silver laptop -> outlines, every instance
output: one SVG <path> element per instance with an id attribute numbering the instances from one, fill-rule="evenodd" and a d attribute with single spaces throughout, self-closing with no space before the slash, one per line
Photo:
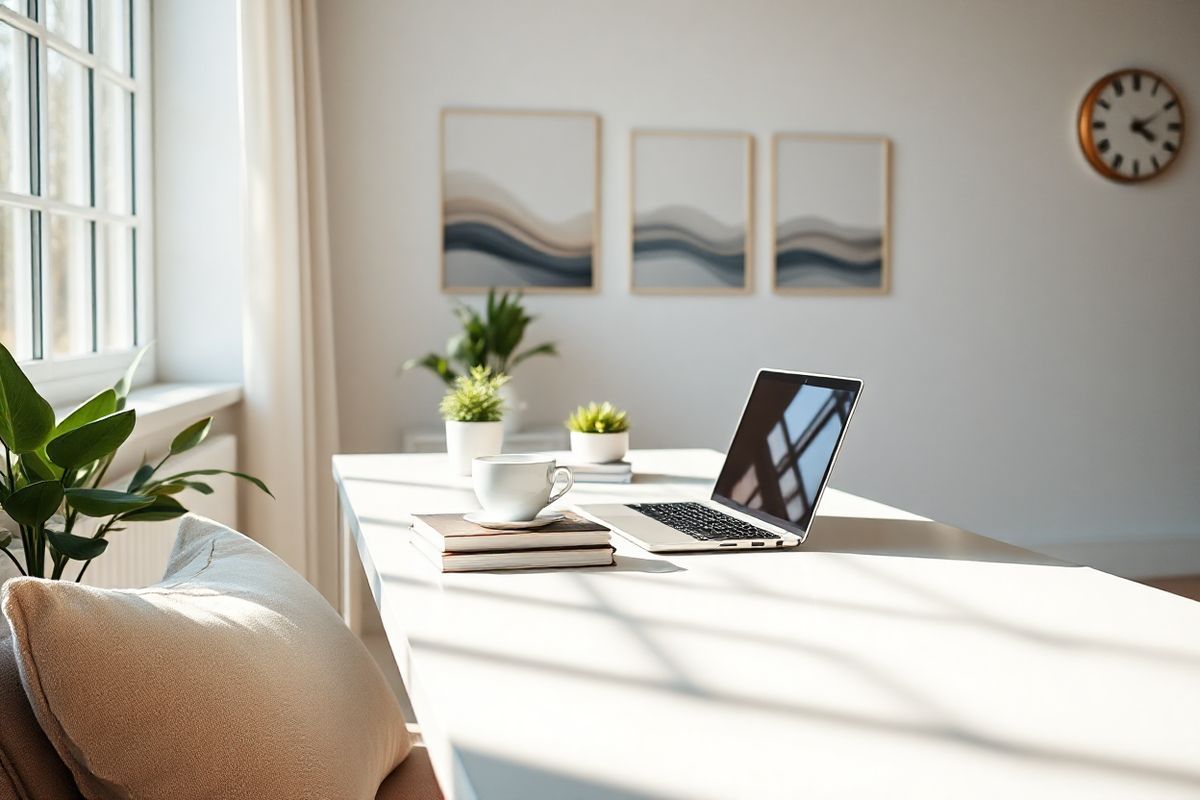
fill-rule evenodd
<path id="1" fill-rule="evenodd" d="M 863 383 L 857 379 L 765 369 L 758 373 L 718 478 L 708 501 L 581 505 L 577 510 L 648 550 L 655 552 L 790 547 L 804 542 L 860 394 Z"/>

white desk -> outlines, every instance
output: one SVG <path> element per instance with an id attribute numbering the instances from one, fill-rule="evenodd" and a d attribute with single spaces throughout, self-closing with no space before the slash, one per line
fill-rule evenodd
<path id="1" fill-rule="evenodd" d="M 1088 569 L 1071 566 L 845 493 L 829 491 L 806 545 L 795 551 L 655 556 L 619 541 L 616 567 L 563 571 L 440 575 L 408 544 L 408 514 L 475 509 L 468 479 L 449 476 L 441 455 L 366 455 L 334 458 L 348 546 L 359 554 L 447 798 L 911 798 L 1143 798 L 1200 796 L 1200 604 Z M 649 451 L 632 454 L 640 480 L 629 486 L 578 485 L 567 499 L 576 502 L 706 495 L 721 458 L 711 451 Z"/>

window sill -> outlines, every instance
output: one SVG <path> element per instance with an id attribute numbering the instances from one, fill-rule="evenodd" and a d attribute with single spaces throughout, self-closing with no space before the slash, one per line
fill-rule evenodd
<path id="1" fill-rule="evenodd" d="M 136 388 L 130 393 L 127 406 L 137 411 L 137 427 L 134 435 L 138 437 L 150 436 L 166 430 L 176 430 L 185 425 L 239 403 L 242 398 L 242 387 L 238 384 L 224 383 L 159 383 Z M 75 407 L 56 408 L 56 417 L 60 419 Z"/>

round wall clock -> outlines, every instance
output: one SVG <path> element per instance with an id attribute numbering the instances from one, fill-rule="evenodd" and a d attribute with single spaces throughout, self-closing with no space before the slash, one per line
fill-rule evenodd
<path id="1" fill-rule="evenodd" d="M 1121 182 L 1144 181 L 1161 174 L 1179 155 L 1184 135 L 1184 114 L 1177 92 L 1164 78 L 1148 70 L 1126 69 L 1104 76 L 1091 87 L 1081 105 L 1078 122 L 1080 143 L 1087 160 L 1104 177 Z"/>

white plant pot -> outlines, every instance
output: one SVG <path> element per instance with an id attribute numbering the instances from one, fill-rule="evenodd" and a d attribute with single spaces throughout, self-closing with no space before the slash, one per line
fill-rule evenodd
<path id="1" fill-rule="evenodd" d="M 504 402 L 504 409 L 502 421 L 505 433 L 512 433 L 519 432 L 522 428 L 522 416 L 528 404 L 521 400 L 512 381 L 511 380 L 499 388 L 498 393 Z"/>
<path id="2" fill-rule="evenodd" d="M 458 475 L 471 475 L 472 459 L 477 457 L 499 455 L 503 446 L 504 427 L 502 422 L 465 422 L 449 420 L 445 421 L 447 450 L 451 470 Z"/>
<path id="3" fill-rule="evenodd" d="M 620 461 L 625 456 L 629 448 L 629 432 L 625 431 L 618 433 L 585 433 L 570 431 L 570 437 L 572 453 L 575 459 L 583 463 L 604 463 Z"/>

